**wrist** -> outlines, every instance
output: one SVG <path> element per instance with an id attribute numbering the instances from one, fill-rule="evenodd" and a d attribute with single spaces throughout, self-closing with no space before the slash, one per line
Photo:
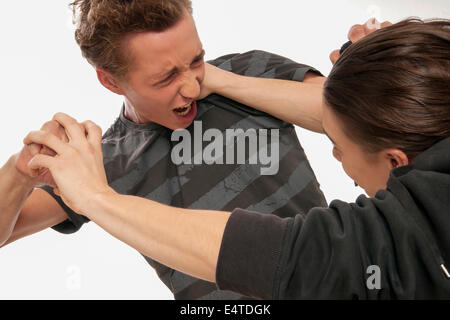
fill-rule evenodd
<path id="1" fill-rule="evenodd" d="M 233 73 L 229 71 L 224 70 L 217 67 L 212 67 L 209 72 L 210 72 L 210 79 L 207 83 L 207 90 L 213 93 L 215 93 L 220 95 L 224 95 L 229 91 L 228 87 L 229 88 L 233 86 L 233 82 L 238 80 L 239 75 Z"/>
<path id="2" fill-rule="evenodd" d="M 242 76 L 239 75 L 231 72 L 222 70 L 223 75 L 222 73 L 221 81 L 217 82 L 214 87 L 214 91 L 221 95 L 227 96 L 230 92 L 232 93 L 233 92 L 233 88 L 237 86 Z"/>
<path id="3" fill-rule="evenodd" d="M 22 189 L 28 191 L 32 191 L 37 184 L 36 179 L 29 176 L 19 171 L 16 165 L 18 154 L 13 154 L 15 155 L 11 156 L 3 168 L 7 173 L 11 180 L 14 181 L 14 186 Z"/>
<path id="4" fill-rule="evenodd" d="M 92 221 L 95 221 L 95 215 L 105 211 L 113 202 L 115 198 L 119 196 L 119 194 L 109 186 L 101 191 L 91 193 L 88 199 L 85 204 L 85 208 L 81 209 L 82 213 Z"/>

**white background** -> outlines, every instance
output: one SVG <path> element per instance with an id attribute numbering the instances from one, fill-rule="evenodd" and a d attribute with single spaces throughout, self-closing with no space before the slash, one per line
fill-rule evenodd
<path id="1" fill-rule="evenodd" d="M 66 112 L 79 120 L 92 119 L 105 130 L 113 123 L 119 113 L 122 100 L 99 85 L 93 69 L 82 58 L 74 40 L 68 1 L 58 0 L 37 1 L 27 0 L 3 1 L 0 10 L 0 81 L 2 126 L 0 124 L 0 164 L 4 164 L 10 155 L 20 150 L 23 138 L 29 131 L 38 129 L 58 111 Z M 207 53 L 207 60 L 221 55 L 258 49 L 267 50 L 316 67 L 327 75 L 332 67 L 327 55 L 346 41 L 347 32 L 353 24 L 365 22 L 371 16 L 396 22 L 409 16 L 450 18 L 450 2 L 446 0 L 415 0 L 403 1 L 381 0 L 313 1 L 290 0 L 193 0 L 194 13 L 200 35 Z M 153 270 L 136 251 L 113 238 L 93 223 L 88 223 L 77 234 L 62 235 L 50 229 L 16 242 L 0 249 L 0 299 L 172 299 L 172 294 L 159 280 Z M 338 162 L 331 156 L 331 145 L 325 137 L 298 128 L 298 134 L 328 201 L 338 198 L 353 202 L 362 190 L 354 187 L 353 182 L 346 177 Z"/>

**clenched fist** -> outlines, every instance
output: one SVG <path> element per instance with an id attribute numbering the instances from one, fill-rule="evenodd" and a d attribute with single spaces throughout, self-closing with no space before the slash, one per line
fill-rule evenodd
<path id="1" fill-rule="evenodd" d="M 381 23 L 374 18 L 368 20 L 365 24 L 361 25 L 360 24 L 354 25 L 350 28 L 348 35 L 348 39 L 353 43 L 358 41 L 377 30 L 386 27 L 393 25 L 388 21 Z M 340 50 L 339 49 L 332 51 L 330 55 L 330 59 L 333 64 L 334 65 L 340 56 Z"/>
<path id="2" fill-rule="evenodd" d="M 55 156 L 57 154 L 54 151 L 45 146 L 38 144 L 31 143 L 33 144 L 26 144 L 18 154 L 16 155 L 15 164 L 17 170 L 31 179 L 34 185 L 46 184 L 54 187 L 55 185 L 54 179 L 48 169 L 41 169 L 35 170 L 29 169 L 28 165 L 30 161 L 34 156 L 38 154 L 42 154 L 51 156 Z M 41 130 L 52 134 L 56 136 L 61 140 L 67 143 L 68 138 L 63 127 L 56 121 L 52 120 L 53 121 L 46 122 L 41 128 Z"/>

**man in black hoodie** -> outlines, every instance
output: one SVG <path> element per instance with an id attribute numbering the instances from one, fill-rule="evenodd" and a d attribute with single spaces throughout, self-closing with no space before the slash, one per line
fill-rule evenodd
<path id="1" fill-rule="evenodd" d="M 352 45 L 336 63 L 325 85 L 322 129 L 332 140 L 334 147 L 333 154 L 350 177 L 363 187 L 371 198 L 361 196 L 352 204 L 334 200 L 328 209 L 312 209 L 306 219 L 297 218 L 284 220 L 261 218 L 260 214 L 235 210 L 228 222 L 224 235 L 217 267 L 216 279 L 220 288 L 244 292 L 258 297 L 282 299 L 303 298 L 359 298 L 363 299 L 398 298 L 450 298 L 450 232 L 450 102 L 448 93 L 450 65 L 449 53 L 450 24 L 447 20 L 425 21 L 411 19 L 375 32 Z M 265 88 L 258 79 L 241 78 L 233 80 L 234 86 L 253 88 L 253 92 L 240 92 L 242 100 L 269 113 L 284 112 L 280 117 L 295 123 L 300 120 L 287 103 L 274 110 L 263 102 L 269 98 L 281 102 L 287 86 L 275 81 L 265 81 Z M 268 262 L 257 272 L 249 272 L 252 258 Z M 296 99 L 301 92 L 292 84 L 291 101 L 302 101 Z M 257 254 L 251 250 L 265 239 Z M 243 232 L 241 225 L 254 227 Z M 249 245 L 236 247 L 237 241 Z"/>
<path id="2" fill-rule="evenodd" d="M 446 138 L 420 155 L 412 165 L 394 169 L 387 184 L 387 189 L 378 191 L 374 199 L 361 196 L 352 205 L 341 201 L 333 201 L 328 209 L 314 208 L 309 213 L 307 219 L 297 218 L 284 220 L 238 209 L 234 211 L 229 220 L 224 235 L 217 266 L 216 280 L 219 288 L 267 299 L 353 299 L 411 299 L 450 298 L 450 276 L 445 259 L 450 256 L 450 238 L 448 229 L 450 222 L 450 138 Z M 266 261 L 262 268 L 255 268 L 259 261 Z"/>
<path id="3" fill-rule="evenodd" d="M 329 208 L 313 208 L 306 217 L 283 218 L 236 209 L 232 212 L 181 209 L 167 206 L 145 199 L 118 194 L 108 186 L 101 158 L 101 129 L 89 121 L 81 128 L 74 119 L 59 113 L 55 118 L 73 139 L 67 143 L 38 132 L 31 133 L 24 142 L 43 144 L 56 151 L 58 157 L 38 155 L 30 162 L 30 169 L 49 168 L 65 203 L 75 211 L 83 214 L 116 237 L 156 260 L 181 271 L 209 281 L 217 282 L 219 288 L 258 298 L 288 299 L 311 298 L 381 299 L 450 298 L 450 275 L 448 271 L 450 248 L 450 234 L 447 229 L 450 224 L 450 103 L 448 94 L 450 62 L 449 57 L 450 22 L 443 20 L 424 22 L 420 20 L 407 20 L 376 32 L 352 45 L 337 61 L 324 87 L 325 104 L 322 111 L 322 128 L 334 144 L 333 154 L 340 161 L 348 175 L 364 188 L 370 197 L 360 196 L 354 204 L 333 201 Z M 298 113 L 292 104 L 299 91 L 308 89 L 308 85 L 233 76 L 225 73 L 220 78 L 219 94 L 234 86 L 241 86 L 242 100 L 255 98 L 254 107 L 276 114 L 263 102 L 280 95 L 281 117 L 299 124 Z M 256 85 L 262 96 L 256 95 L 252 84 Z"/>

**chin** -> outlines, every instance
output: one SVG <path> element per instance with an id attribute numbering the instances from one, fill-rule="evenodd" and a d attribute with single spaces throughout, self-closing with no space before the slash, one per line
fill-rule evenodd
<path id="1" fill-rule="evenodd" d="M 384 189 L 385 188 L 381 188 L 374 190 L 375 189 L 367 190 L 369 189 L 364 189 L 366 193 L 369 197 L 374 198 L 377 192 L 380 190 Z"/>
<path id="2" fill-rule="evenodd" d="M 366 194 L 371 198 L 374 198 L 375 197 L 375 193 L 371 192 L 365 190 Z"/>

